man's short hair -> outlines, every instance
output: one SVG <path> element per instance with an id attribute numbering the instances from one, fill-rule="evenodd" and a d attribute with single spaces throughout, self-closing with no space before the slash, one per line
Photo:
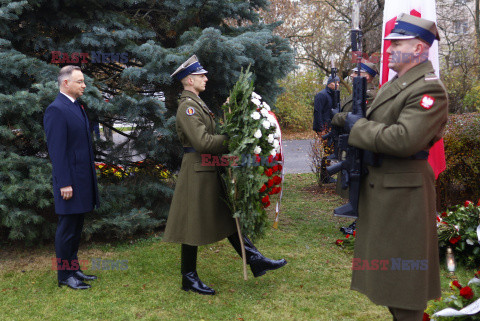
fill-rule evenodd
<path id="1" fill-rule="evenodd" d="M 78 70 L 81 71 L 81 68 L 77 66 L 69 65 L 62 67 L 57 78 L 58 82 L 58 86 L 60 87 L 62 82 L 66 79 L 68 79 L 72 74 L 74 70 Z"/>

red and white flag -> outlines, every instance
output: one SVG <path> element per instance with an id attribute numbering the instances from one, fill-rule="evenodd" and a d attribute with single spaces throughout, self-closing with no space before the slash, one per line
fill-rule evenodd
<path id="1" fill-rule="evenodd" d="M 386 0 L 385 5 L 383 21 L 383 38 L 390 34 L 395 24 L 397 17 L 400 13 L 405 13 L 433 21 L 437 22 L 436 15 L 436 5 L 435 0 Z M 436 179 L 446 167 L 443 138 L 431 148 L 428 160 L 435 174 Z M 380 69 L 380 86 L 394 77 L 396 73 L 388 68 L 389 55 L 386 51 L 390 45 L 391 41 L 385 39 L 382 43 L 382 59 Z M 439 76 L 438 41 L 434 41 L 429 52 L 429 59 L 432 63 L 437 76 Z"/>

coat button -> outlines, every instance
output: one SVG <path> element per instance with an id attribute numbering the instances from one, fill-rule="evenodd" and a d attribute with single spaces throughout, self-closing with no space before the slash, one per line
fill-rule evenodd
<path id="1" fill-rule="evenodd" d="M 374 183 L 370 182 L 369 181 L 369 185 L 372 189 L 374 187 Z"/>

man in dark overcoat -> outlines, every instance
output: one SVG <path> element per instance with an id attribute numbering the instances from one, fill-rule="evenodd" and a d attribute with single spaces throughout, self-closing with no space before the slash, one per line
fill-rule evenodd
<path id="1" fill-rule="evenodd" d="M 320 138 L 328 133 L 331 128 L 332 112 L 334 96 L 334 91 L 339 89 L 340 80 L 338 76 L 333 79 L 331 75 L 327 81 L 327 86 L 315 95 L 314 100 L 313 129 Z M 332 154 L 333 150 L 332 145 L 326 140 L 323 145 L 323 156 L 321 161 L 320 176 L 323 183 L 332 183 L 336 181 L 327 173 L 326 168 L 328 164 L 327 157 Z"/>
<path id="2" fill-rule="evenodd" d="M 220 154 L 228 152 L 225 143 L 227 136 L 215 134 L 215 125 L 214 115 L 198 95 L 205 90 L 207 80 L 206 71 L 200 64 L 194 54 L 171 75 L 181 82 L 184 88 L 179 100 L 179 104 L 176 116 L 176 128 L 179 139 L 184 149 L 184 154 L 168 218 L 163 240 L 182 244 L 181 251 L 182 290 L 193 291 L 201 294 L 214 295 L 215 291 L 201 281 L 196 271 L 197 253 L 198 246 L 214 243 L 227 237 L 237 252 L 241 255 L 240 241 L 232 215 L 226 203 L 221 181 L 216 167 L 202 164 L 202 154 Z M 273 270 L 281 267 L 286 264 L 285 260 L 271 260 L 263 256 L 255 247 L 247 237 L 243 236 L 246 253 L 246 259 L 255 277 L 261 276 L 269 270 Z"/>
<path id="3" fill-rule="evenodd" d="M 391 40 L 391 44 L 387 51 L 390 55 L 388 67 L 398 73 L 394 78 L 382 86 L 363 119 L 349 113 L 346 119 L 345 129 L 350 132 L 349 145 L 376 153 L 380 163 L 367 167 L 368 174 L 362 177 L 359 204 L 359 214 L 354 252 L 351 288 L 368 296 L 374 303 L 388 307 L 395 320 L 421 321 L 428 300 L 440 298 L 441 294 L 440 288 L 438 244 L 436 223 L 435 176 L 427 160 L 429 149 L 442 137 L 448 116 L 448 103 L 446 89 L 435 73 L 427 54 L 434 40 L 439 38 L 435 22 L 405 14 L 398 17 L 392 33 L 384 39 Z"/>
<path id="4" fill-rule="evenodd" d="M 54 101 L 47 108 L 44 115 L 44 125 L 49 155 L 52 165 L 53 191 L 55 206 L 55 211 L 58 216 L 58 221 L 55 239 L 56 260 L 59 286 L 65 285 L 74 289 L 87 289 L 92 286 L 83 282 L 98 278 L 92 275 L 86 275 L 81 271 L 77 254 L 79 246 L 85 215 L 93 211 L 94 207 L 99 205 L 99 200 L 93 150 L 88 118 L 83 108 L 77 100 L 83 93 L 86 87 L 83 74 L 80 68 L 75 66 L 65 66 L 60 71 L 58 78 L 60 92 Z"/>

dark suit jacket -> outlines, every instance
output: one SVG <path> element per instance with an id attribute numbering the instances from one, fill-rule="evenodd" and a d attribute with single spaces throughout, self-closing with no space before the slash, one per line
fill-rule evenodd
<path id="1" fill-rule="evenodd" d="M 46 135 L 49 155 L 52 162 L 53 190 L 56 214 L 74 214 L 91 212 L 95 206 L 99 207 L 99 200 L 93 150 L 88 120 L 84 111 L 77 105 L 73 103 L 64 95 L 59 93 L 54 102 L 47 107 L 44 117 L 44 128 Z M 73 198 L 64 201 L 60 194 L 60 187 L 73 186 Z"/>
<path id="2" fill-rule="evenodd" d="M 318 93 L 317 94 L 314 99 L 314 112 L 313 131 L 320 132 L 326 128 L 328 129 L 330 126 L 332 115 L 331 111 L 333 102 L 333 92 L 334 91 L 327 87 Z"/>

